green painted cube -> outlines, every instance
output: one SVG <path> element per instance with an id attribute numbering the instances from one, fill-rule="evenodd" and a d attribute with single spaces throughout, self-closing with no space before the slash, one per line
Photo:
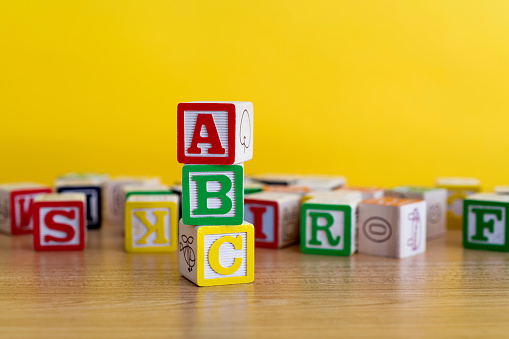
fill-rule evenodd
<path id="1" fill-rule="evenodd" d="M 311 199 L 301 205 L 301 252 L 308 254 L 316 254 L 340 256 L 349 256 L 356 252 L 356 212 L 359 199 L 340 198 L 338 199 Z"/>
<path id="2" fill-rule="evenodd" d="M 244 209 L 243 205 L 244 197 L 244 189 L 243 184 L 244 170 L 242 165 L 183 165 L 182 185 L 183 193 L 182 217 L 184 224 L 201 226 L 202 225 L 239 225 L 243 223 Z"/>
<path id="3" fill-rule="evenodd" d="M 465 248 L 472 249 L 509 252 L 509 226 L 508 222 L 509 200 L 509 196 L 486 193 L 479 193 L 467 197 L 463 203 L 463 244 Z"/>

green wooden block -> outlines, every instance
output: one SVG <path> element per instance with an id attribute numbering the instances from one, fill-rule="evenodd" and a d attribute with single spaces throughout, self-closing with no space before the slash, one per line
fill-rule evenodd
<path id="1" fill-rule="evenodd" d="M 238 225 L 242 224 L 244 215 L 244 209 L 243 205 L 244 197 L 244 189 L 243 185 L 244 171 L 243 166 L 239 165 L 184 165 L 182 179 L 183 196 L 182 217 L 184 224 L 191 225 Z"/>
<path id="2" fill-rule="evenodd" d="M 349 256 L 356 252 L 356 214 L 358 199 L 351 199 L 346 198 L 342 199 L 327 200 L 313 199 L 306 202 L 301 206 L 301 252 L 308 254 L 316 254 L 340 256 Z"/>
<path id="3" fill-rule="evenodd" d="M 486 193 L 479 193 L 467 197 L 463 203 L 463 244 L 465 248 L 472 249 L 509 252 L 509 226 L 508 222 L 509 202 L 509 196 Z"/>

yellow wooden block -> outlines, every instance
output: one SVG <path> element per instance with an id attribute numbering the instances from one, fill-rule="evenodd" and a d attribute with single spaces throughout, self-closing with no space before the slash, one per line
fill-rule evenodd
<path id="1" fill-rule="evenodd" d="M 455 178 L 443 177 L 441 178 L 437 178 L 436 182 L 436 186 L 440 188 L 444 188 L 448 190 L 447 207 L 447 229 L 462 229 L 463 225 L 463 200 L 469 195 L 481 191 L 481 185 L 479 180 L 475 178 Z"/>
<path id="2" fill-rule="evenodd" d="M 179 226 L 179 264 L 180 272 L 183 276 L 199 286 L 208 286 L 234 284 L 249 283 L 254 281 L 254 225 L 244 221 L 242 225 L 230 226 L 193 226 L 184 224 L 181 219 Z"/>
<path id="3" fill-rule="evenodd" d="M 128 198 L 125 205 L 125 251 L 131 253 L 159 253 L 174 252 L 177 248 L 178 226 L 178 196 L 171 194 L 163 194 L 159 195 L 133 195 Z"/>

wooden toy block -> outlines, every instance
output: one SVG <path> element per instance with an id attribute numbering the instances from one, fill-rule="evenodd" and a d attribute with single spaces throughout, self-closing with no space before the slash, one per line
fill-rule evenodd
<path id="1" fill-rule="evenodd" d="M 293 174 L 284 174 L 268 173 L 263 174 L 255 175 L 249 177 L 254 181 L 267 185 L 291 185 L 295 184 L 298 179 L 302 177 L 301 175 Z"/>
<path id="2" fill-rule="evenodd" d="M 469 195 L 481 191 L 480 181 L 475 178 L 463 178 L 441 177 L 436 179 L 436 186 L 440 188 L 444 188 L 448 190 L 447 207 L 447 228 L 452 229 L 461 229 L 463 224 L 462 218 L 463 216 L 463 200 Z"/>
<path id="3" fill-rule="evenodd" d="M 51 193 L 51 188 L 41 184 L 28 182 L 24 183 L 16 183 L 0 184 L 0 231 L 8 234 L 15 235 L 30 234 L 33 230 L 33 201 L 35 197 L 42 194 Z"/>
<path id="4" fill-rule="evenodd" d="M 317 198 L 322 199 L 344 199 L 363 200 L 363 195 L 360 191 L 339 190 L 334 191 L 323 191 L 311 192 L 304 195 L 301 200 L 301 204 L 309 200 Z"/>
<path id="5" fill-rule="evenodd" d="M 362 199 L 373 199 L 382 198 L 384 195 L 384 188 L 380 187 L 355 186 L 346 186 L 348 187 L 344 187 L 337 189 L 337 191 L 341 191 L 360 192 L 362 195 Z"/>
<path id="6" fill-rule="evenodd" d="M 178 195 L 179 199 L 178 213 L 179 221 L 182 216 L 182 186 L 181 184 L 177 184 L 170 187 L 171 192 L 177 195 Z"/>
<path id="7" fill-rule="evenodd" d="M 179 163 L 188 164 L 199 164 L 230 165 L 244 162 L 252 159 L 253 153 L 253 104 L 249 102 L 189 102 L 178 104 L 177 113 L 177 155 Z"/>
<path id="8" fill-rule="evenodd" d="M 70 181 L 77 180 L 89 180 L 103 182 L 107 181 L 109 177 L 109 175 L 105 173 L 93 172 L 68 172 L 57 177 L 56 181 L 72 180 Z"/>
<path id="9" fill-rule="evenodd" d="M 426 201 L 427 209 L 427 239 L 443 236 L 446 232 L 447 193 L 447 189 L 429 187 L 409 186 L 399 186 L 385 191 L 385 196 L 406 199 L 414 199 Z"/>
<path id="10" fill-rule="evenodd" d="M 502 194 L 509 195 L 509 186 L 501 186 L 499 185 L 494 187 L 494 192 L 498 194 Z"/>
<path id="11" fill-rule="evenodd" d="M 404 258 L 425 252 L 426 246 L 426 202 L 422 200 L 391 198 L 393 197 L 383 197 L 385 198 L 363 200 L 359 205 L 359 225 L 358 252 L 365 254 L 397 258 Z"/>
<path id="12" fill-rule="evenodd" d="M 305 186 L 291 185 L 265 185 L 264 187 L 264 191 L 268 192 L 283 193 L 289 193 L 300 194 L 301 196 L 309 193 L 312 191 L 310 187 Z"/>
<path id="13" fill-rule="evenodd" d="M 463 238 L 463 244 L 465 248 L 472 249 L 495 251 L 509 252 L 509 220 L 508 216 L 509 208 L 509 196 L 490 193 L 479 193 L 471 195 L 464 199 Z"/>
<path id="14" fill-rule="evenodd" d="M 329 191 L 343 187 L 346 183 L 346 178 L 342 176 L 313 175 L 306 175 L 296 180 L 295 185 L 300 186 L 304 186 L 308 187 L 313 191 Z"/>
<path id="15" fill-rule="evenodd" d="M 255 193 L 263 192 L 265 188 L 265 185 L 261 184 L 254 183 L 247 185 L 244 182 L 244 195 L 247 195 Z"/>
<path id="16" fill-rule="evenodd" d="M 244 198 L 243 189 L 243 176 L 244 170 L 242 165 L 183 165 L 183 190 L 182 218 L 184 223 L 190 225 L 238 225 L 242 223 L 243 219 L 243 202 Z"/>
<path id="17" fill-rule="evenodd" d="M 171 194 L 170 188 L 167 185 L 161 184 L 157 185 L 145 186 L 130 186 L 132 185 L 123 186 L 122 188 L 126 202 L 130 195 L 150 195 L 167 194 Z"/>
<path id="18" fill-rule="evenodd" d="M 61 251 L 84 250 L 86 242 L 86 195 L 83 193 L 63 193 L 61 194 L 48 194 L 35 197 L 34 202 L 34 249 L 40 251 Z"/>
<path id="19" fill-rule="evenodd" d="M 255 228 L 255 246 L 259 247 L 274 248 L 280 248 L 294 243 L 298 240 L 299 232 L 300 202 L 301 197 L 297 194 L 277 193 L 262 192 L 252 194 L 244 199 L 244 212 L 245 220 L 253 224 Z"/>
<path id="20" fill-rule="evenodd" d="M 138 186 L 151 187 L 160 185 L 160 179 L 157 177 L 133 176 L 120 176 L 118 177 L 109 179 L 104 185 L 105 209 L 106 218 L 109 223 L 119 225 L 123 224 L 124 209 L 125 203 L 125 194 L 123 190 L 123 186 Z"/>
<path id="21" fill-rule="evenodd" d="M 249 283 L 254 282 L 254 226 L 247 221 L 235 226 L 200 226 L 186 225 L 180 219 L 179 228 L 179 267 L 181 275 L 199 286 L 206 286 Z"/>
<path id="22" fill-rule="evenodd" d="M 334 198 L 316 198 L 309 200 L 302 204 L 301 209 L 301 240 L 300 247 L 302 252 L 308 254 L 315 254 L 341 256 L 349 256 L 356 252 L 356 241 L 357 225 L 356 221 L 357 211 L 357 206 L 361 199 L 353 199 L 345 196 Z"/>
<path id="23" fill-rule="evenodd" d="M 87 229 L 100 229 L 102 222 L 102 194 L 104 181 L 100 180 L 82 179 L 81 180 L 75 179 L 69 179 L 61 180 L 57 179 L 55 183 L 55 191 L 58 193 L 82 193 L 86 195 L 86 213 Z"/>
<path id="24" fill-rule="evenodd" d="M 178 225 L 178 196 L 167 192 L 164 194 L 134 194 L 129 196 L 126 202 L 125 209 L 125 251 L 129 253 L 150 253 L 173 252 L 177 249 Z"/>

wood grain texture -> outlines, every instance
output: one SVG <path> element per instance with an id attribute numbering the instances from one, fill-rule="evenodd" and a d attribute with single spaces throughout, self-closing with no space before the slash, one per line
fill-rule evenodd
<path id="1" fill-rule="evenodd" d="M 128 254 L 123 251 L 123 241 L 120 228 L 107 225 L 102 231 L 89 231 L 88 247 L 84 252 L 46 253 L 32 251 L 31 236 L 12 237 L 0 235 L 0 336 L 7 338 L 27 337 L 48 338 L 91 337 L 165 337 L 316 337 L 320 334 L 325 337 L 421 338 L 438 337 L 507 337 L 509 333 L 509 254 L 468 250 L 461 248 L 460 231 L 449 231 L 447 238 L 429 241 L 426 254 L 401 260 L 360 255 L 344 258 L 301 254 L 297 246 L 279 250 L 256 248 L 255 283 L 251 284 L 199 288 L 179 275 L 177 254 Z"/>

